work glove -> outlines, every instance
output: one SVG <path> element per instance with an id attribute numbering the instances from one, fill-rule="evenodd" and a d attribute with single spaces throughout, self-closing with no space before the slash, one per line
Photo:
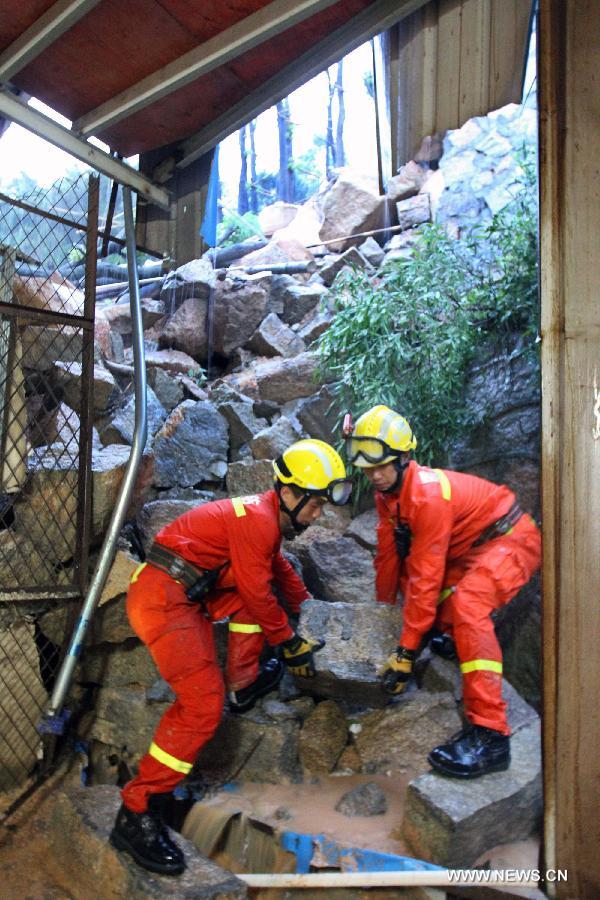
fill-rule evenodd
<path id="1" fill-rule="evenodd" d="M 296 633 L 293 637 L 281 643 L 283 661 L 288 670 L 291 674 L 303 677 L 314 677 L 316 673 L 314 663 L 313 654 L 325 646 L 325 641 L 317 641 L 305 638 Z"/>
<path id="2" fill-rule="evenodd" d="M 396 650 L 389 656 L 384 667 L 377 673 L 382 681 L 383 687 L 386 692 L 392 695 L 400 694 L 406 687 L 412 673 L 416 654 L 414 650 L 409 650 L 399 645 Z"/>

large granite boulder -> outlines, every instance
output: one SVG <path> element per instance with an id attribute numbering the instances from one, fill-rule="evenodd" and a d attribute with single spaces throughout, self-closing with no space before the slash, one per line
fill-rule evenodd
<path id="1" fill-rule="evenodd" d="M 50 881 L 62 888 L 64 896 L 115 898 L 119 897 L 170 898 L 202 898 L 206 900 L 241 900 L 247 896 L 247 887 L 231 873 L 221 868 L 200 855 L 193 844 L 176 833 L 171 833 L 185 854 L 187 869 L 176 878 L 151 873 L 137 865 L 129 855 L 115 850 L 109 842 L 109 835 L 121 801 L 118 789 L 112 786 L 103 785 L 91 788 L 73 788 L 55 793 L 39 818 L 37 839 L 48 849 L 44 855 Z M 73 852 L 73 835 L 77 835 L 77 852 Z"/>
<path id="2" fill-rule="evenodd" d="M 542 804 L 541 752 L 539 723 L 533 723 L 519 730 L 511 739 L 512 763 L 507 771 L 487 775 L 474 780 L 464 781 L 444 777 L 434 773 L 421 775 L 409 785 L 402 830 L 415 855 L 443 866 L 468 867 L 485 852 L 499 844 L 523 840 L 537 830 L 541 824 Z"/>
<path id="3" fill-rule="evenodd" d="M 305 583 L 313 595 L 323 600 L 347 603 L 372 603 L 375 598 L 375 580 L 371 554 L 350 538 L 338 535 L 324 529 L 316 524 L 306 534 L 305 539 L 296 541 L 292 549 L 302 563 Z"/>
<path id="4" fill-rule="evenodd" d="M 229 358 L 232 352 L 247 342 L 266 315 L 269 295 L 261 277 L 248 276 L 244 278 L 239 277 L 226 279 L 217 283 L 213 316 L 213 350 L 217 353 Z"/>
<path id="5" fill-rule="evenodd" d="M 177 269 L 168 273 L 163 282 L 160 297 L 168 311 L 172 314 L 177 306 L 183 301 L 191 297 L 202 299 L 207 299 L 216 284 L 216 273 L 211 262 L 206 259 L 196 259 L 184 264 Z"/>
<path id="6" fill-rule="evenodd" d="M 207 315 L 209 299 L 192 296 L 184 300 L 165 325 L 160 334 L 159 343 L 162 348 L 173 348 L 183 352 L 198 361 L 206 363 L 208 352 Z"/>
<path id="7" fill-rule="evenodd" d="M 226 420 L 209 401 L 186 400 L 174 409 L 155 438 L 154 445 L 156 460 L 154 480 L 157 487 L 170 487 L 174 485 L 192 486 L 202 481 L 216 481 L 222 479 L 227 472 L 228 428 Z"/>
<path id="8" fill-rule="evenodd" d="M 386 198 L 380 196 L 376 179 L 360 176 L 348 169 L 342 169 L 334 185 L 328 189 L 322 199 L 323 222 L 318 235 L 322 241 L 331 241 L 340 238 L 336 243 L 328 245 L 339 253 L 351 246 L 361 243 L 362 238 L 355 238 L 351 236 L 382 227 L 384 223 Z"/>
<path id="9" fill-rule="evenodd" d="M 318 600 L 309 600 L 302 603 L 299 626 L 300 633 L 314 639 L 326 639 L 326 645 L 315 657 L 317 672 L 316 678 L 302 681 L 305 689 L 319 696 L 380 707 L 387 704 L 389 697 L 383 692 L 377 673 L 384 664 L 391 651 L 397 644 L 402 622 L 400 608 L 372 603 L 334 603 Z"/>

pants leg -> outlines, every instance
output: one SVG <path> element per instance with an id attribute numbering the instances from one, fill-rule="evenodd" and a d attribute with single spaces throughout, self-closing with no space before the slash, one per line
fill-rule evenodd
<path id="1" fill-rule="evenodd" d="M 148 752 L 141 760 L 138 775 L 122 789 L 123 803 L 134 812 L 145 812 L 151 794 L 168 792 L 191 771 L 198 751 L 213 735 L 220 721 L 224 703 L 224 684 L 217 662 L 211 625 L 196 605 L 188 602 L 182 587 L 168 577 L 149 566 L 129 589 L 127 609 L 132 627 L 147 645 L 160 673 L 176 694 L 176 700 L 162 716 Z"/>
<path id="2" fill-rule="evenodd" d="M 264 634 L 260 626 L 255 623 L 252 616 L 244 608 L 230 616 L 229 624 L 228 645 L 226 672 L 227 686 L 229 690 L 236 691 L 248 686 L 258 679 L 260 670 L 259 659 L 265 643 Z"/>
<path id="3" fill-rule="evenodd" d="M 441 605 L 436 623 L 440 629 L 453 634 L 463 677 L 463 698 L 466 717 L 470 721 L 506 734 L 510 733 L 506 717 L 506 704 L 502 698 L 502 653 L 496 637 L 491 612 L 509 602 L 534 573 L 540 563 L 540 537 L 538 529 L 528 516 L 524 516 L 514 528 L 511 534 L 496 539 L 473 550 L 447 572 L 446 586 L 456 579 L 453 592 Z"/>

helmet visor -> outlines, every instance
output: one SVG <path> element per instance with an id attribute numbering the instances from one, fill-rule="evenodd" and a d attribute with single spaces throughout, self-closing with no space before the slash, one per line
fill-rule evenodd
<path id="1" fill-rule="evenodd" d="M 350 500 L 352 489 L 352 481 L 341 478 L 330 483 L 327 490 L 327 497 L 330 502 L 337 506 L 345 505 Z"/>
<path id="2" fill-rule="evenodd" d="M 387 443 L 379 438 L 371 437 L 356 437 L 354 436 L 347 439 L 346 444 L 346 450 L 349 462 L 354 464 L 361 459 L 370 464 L 375 465 L 381 464 L 387 458 L 391 456 L 398 456 L 398 452 L 389 447 Z"/>

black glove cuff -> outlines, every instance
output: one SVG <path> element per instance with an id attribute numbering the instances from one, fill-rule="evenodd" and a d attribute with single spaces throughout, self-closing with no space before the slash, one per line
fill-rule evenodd
<path id="1" fill-rule="evenodd" d="M 284 649 L 291 651 L 297 650 L 303 642 L 303 640 L 299 635 L 295 634 L 292 637 L 280 643 L 279 646 Z"/>
<path id="2" fill-rule="evenodd" d="M 416 651 L 407 649 L 401 645 L 398 645 L 396 653 L 398 660 L 404 659 L 408 660 L 412 662 L 416 659 Z"/>

